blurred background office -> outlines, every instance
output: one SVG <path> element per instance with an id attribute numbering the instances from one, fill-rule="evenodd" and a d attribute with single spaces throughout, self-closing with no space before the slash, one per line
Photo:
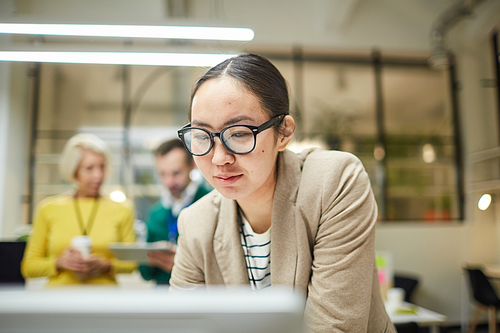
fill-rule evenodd
<path id="1" fill-rule="evenodd" d="M 376 250 L 392 253 L 394 271 L 417 274 L 421 280 L 412 300 L 416 303 L 446 315 L 449 326 L 467 320 L 472 309 L 462 267 L 467 263 L 500 264 L 500 228 L 498 198 L 500 187 L 499 102 L 499 57 L 500 0 L 313 0 L 309 1 L 289 0 L 253 1 L 231 0 L 118 0 L 96 1 L 52 0 L 0 0 L 0 23 L 56 23 L 208 26 L 251 28 L 255 36 L 247 41 L 198 40 L 125 37 L 87 37 L 0 33 L 0 59 L 9 60 L 7 51 L 51 51 L 193 53 L 222 55 L 244 52 L 258 53 L 271 59 L 288 80 L 297 132 L 292 148 L 297 150 L 310 145 L 349 151 L 359 156 L 369 173 L 379 209 Z M 72 186 L 63 181 L 57 171 L 58 158 L 67 139 L 78 133 L 93 133 L 107 142 L 112 150 L 113 176 L 102 188 L 108 193 L 123 194 L 136 204 L 138 218 L 144 219 L 147 208 L 159 198 L 161 189 L 155 176 L 153 152 L 159 143 L 174 137 L 177 129 L 186 123 L 192 84 L 207 68 L 199 64 L 176 66 L 140 65 L 133 61 L 118 64 L 117 56 L 107 64 L 90 64 L 88 55 L 83 61 L 68 58 L 56 61 L 0 61 L 0 237 L 5 240 L 14 239 L 31 223 L 34 207 L 46 197 L 63 192 Z M 489 209 L 480 210 L 477 205 L 480 195 L 491 193 L 493 200 Z"/>

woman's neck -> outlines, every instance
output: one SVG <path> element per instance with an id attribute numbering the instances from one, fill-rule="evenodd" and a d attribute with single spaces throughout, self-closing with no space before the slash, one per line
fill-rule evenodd
<path id="1" fill-rule="evenodd" d="M 245 217 L 251 226 L 254 232 L 259 233 L 264 233 L 271 227 L 272 217 L 272 210 L 274 194 L 277 180 L 277 169 L 275 165 L 267 180 L 259 189 L 249 196 L 245 198 L 237 200 L 239 206 Z"/>
<path id="2" fill-rule="evenodd" d="M 77 190 L 75 194 L 74 195 L 75 198 L 99 198 L 99 193 L 95 194 L 91 194 L 83 192 L 84 191 Z"/>
<path id="3" fill-rule="evenodd" d="M 240 208 L 244 216 L 251 226 L 254 232 L 259 233 L 263 233 L 267 231 L 271 226 L 272 215 L 272 211 L 274 192 L 274 186 L 271 191 L 270 189 L 264 193 L 257 196 L 253 196 L 238 200 L 237 201 Z"/>

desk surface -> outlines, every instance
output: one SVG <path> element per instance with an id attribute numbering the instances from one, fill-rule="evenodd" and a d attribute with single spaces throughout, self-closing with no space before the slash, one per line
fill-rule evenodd
<path id="1" fill-rule="evenodd" d="M 413 322 L 415 322 L 422 326 L 428 326 L 437 325 L 445 322 L 446 316 L 416 305 L 410 303 L 404 302 L 403 305 L 403 309 L 409 309 L 414 310 L 415 313 L 404 313 L 397 311 L 395 313 L 388 310 L 388 314 L 391 320 L 395 324 Z"/>

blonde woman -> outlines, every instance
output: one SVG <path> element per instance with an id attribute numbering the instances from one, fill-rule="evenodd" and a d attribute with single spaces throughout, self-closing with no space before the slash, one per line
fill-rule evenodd
<path id="1" fill-rule="evenodd" d="M 39 204 L 33 224 L 33 232 L 28 241 L 21 267 L 22 274 L 26 278 L 49 276 L 48 286 L 76 284 L 116 284 L 115 273 L 131 273 L 136 267 L 135 262 L 126 262 L 115 259 L 108 247 L 109 242 L 135 242 L 135 234 L 133 229 L 134 211 L 130 205 L 114 202 L 100 195 L 101 186 L 110 170 L 110 156 L 106 143 L 92 134 L 78 134 L 71 138 L 64 148 L 60 162 L 60 170 L 63 177 L 76 186 L 72 193 L 47 198 Z M 91 241 L 91 253 L 85 258 L 79 250 L 71 246 L 71 240 L 77 236 L 88 236 Z"/>

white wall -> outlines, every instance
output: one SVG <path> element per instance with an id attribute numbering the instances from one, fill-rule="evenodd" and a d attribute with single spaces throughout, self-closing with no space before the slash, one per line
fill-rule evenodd
<path id="1" fill-rule="evenodd" d="M 8 138 L 9 130 L 8 132 L 9 116 L 9 105 L 10 101 L 9 96 L 10 88 L 9 90 L 10 76 L 10 63 L 0 63 L 0 236 L 4 235 L 3 231 L 4 219 L 3 219 L 5 208 L 6 181 L 7 175 L 7 156 Z M 0 13 L 12 13 L 11 1 L 5 1 L 0 3 Z M 5 36 L 0 36 L 0 46 L 2 47 L 9 42 L 9 38 Z"/>
<path id="2" fill-rule="evenodd" d="M 5 234 L 1 231 L 3 230 L 4 219 L 3 219 L 5 208 L 4 200 L 6 191 L 6 180 L 7 176 L 6 172 L 7 168 L 7 153 L 8 141 L 9 107 L 9 78 L 10 80 L 9 71 L 9 63 L 0 63 L 0 231 L 0 235 Z"/>
<path id="3" fill-rule="evenodd" d="M 5 177 L 4 181 L 5 187 L 4 198 L 0 202 L 3 203 L 3 211 L 0 235 L 10 236 L 14 234 L 25 222 L 26 217 L 23 211 L 23 207 L 22 203 L 27 177 L 28 155 L 29 157 L 28 145 L 29 131 L 31 119 L 29 118 L 28 105 L 29 96 L 28 91 L 29 87 L 28 76 L 28 64 L 22 63 L 9 64 L 10 70 L 7 77 L 10 77 L 7 98 L 9 102 L 5 133 L 7 140 L 7 144 L 3 153 L 5 157 Z"/>
<path id="4" fill-rule="evenodd" d="M 499 146 L 499 130 L 498 107 L 495 94 L 497 89 L 483 85 L 485 81 L 494 80 L 494 63 L 492 59 L 492 47 L 490 37 L 491 32 L 495 26 L 499 28 L 500 18 L 500 3 L 496 1 L 488 1 L 476 11 L 481 20 L 468 20 L 464 22 L 451 32 L 449 42 L 457 56 L 457 62 L 462 88 L 460 96 L 460 104 L 463 117 L 464 147 L 465 155 Z M 468 163 L 466 170 L 468 201 L 468 217 L 464 225 L 464 232 L 467 250 L 464 256 L 464 262 L 498 264 L 500 260 L 500 206 L 498 201 L 491 206 L 487 211 L 480 211 L 477 207 L 477 201 L 483 192 L 473 191 L 474 180 L 484 176 L 479 169 Z M 469 312 L 476 306 L 466 302 L 464 306 L 469 306 Z M 500 190 L 498 189 L 490 193 L 496 194 L 496 198 L 499 198 Z M 469 299 L 473 298 L 469 294 Z M 486 320 L 485 315 L 482 320 Z"/>
<path id="5" fill-rule="evenodd" d="M 496 87 L 488 86 L 485 82 L 491 82 L 495 80 L 495 72 L 490 35 L 494 27 L 500 27 L 500 3 L 496 1 L 490 1 L 479 7 L 475 14 L 478 19 L 474 20 L 465 20 L 450 33 L 449 44 L 457 55 L 457 65 L 461 90 L 459 95 L 464 143 L 464 151 L 467 162 L 467 155 L 476 152 L 499 146 L 499 130 L 498 107 L 496 99 Z M 500 241 L 498 231 L 500 220 L 498 207 L 493 206 L 484 212 L 477 209 L 477 201 L 483 192 L 474 191 L 474 180 L 485 175 L 479 174 L 480 170 L 467 163 L 466 168 L 466 189 L 468 197 L 468 212 L 465 224 L 467 252 L 463 259 L 471 262 L 496 263 L 500 262 L 499 249 Z"/>
<path id="6" fill-rule="evenodd" d="M 20 63 L 12 64 L 0 62 L 0 236 L 10 238 L 24 223 L 23 208 L 22 204 L 28 161 L 27 140 L 30 120 L 28 116 L 28 90 L 27 64 Z"/>
<path id="7" fill-rule="evenodd" d="M 29 136 L 30 121 L 28 115 L 28 91 L 29 87 L 28 76 L 28 65 L 23 63 L 10 63 L 0 62 L 0 238 L 9 238 L 13 236 L 15 231 L 23 225 L 24 220 L 22 203 L 27 169 L 28 161 L 27 141 Z M 14 0 L 1 0 L 0 5 L 0 18 L 12 15 L 15 11 Z M 10 43 L 10 37 L 0 36 L 0 48 L 4 47 Z"/>
<path id="8" fill-rule="evenodd" d="M 375 246 L 377 250 L 389 251 L 393 254 L 395 272 L 404 273 L 418 276 L 420 284 L 416 290 L 414 300 L 417 304 L 447 315 L 449 321 L 458 323 L 460 319 L 461 305 L 461 287 L 463 280 L 462 272 L 464 244 L 463 224 L 457 223 L 438 225 L 418 223 L 388 223 L 377 227 L 376 242 Z"/>

